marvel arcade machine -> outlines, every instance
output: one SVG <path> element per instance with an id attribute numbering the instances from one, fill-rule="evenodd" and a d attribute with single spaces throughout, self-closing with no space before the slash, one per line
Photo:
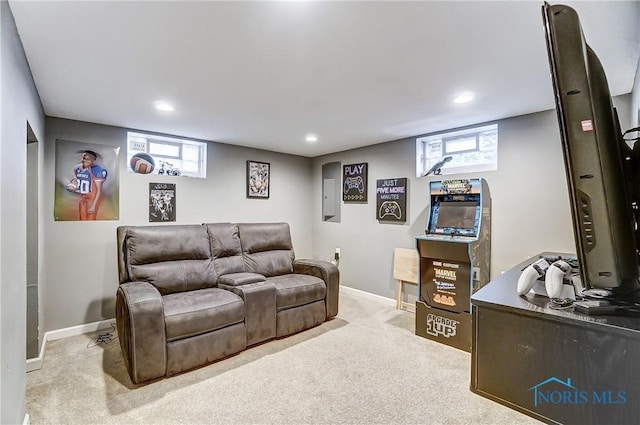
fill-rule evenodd
<path id="1" fill-rule="evenodd" d="M 419 255 L 419 269 L 420 275 L 416 305 L 416 334 L 469 352 L 471 351 L 471 308 L 470 295 L 489 282 L 490 272 L 490 234 L 491 202 L 487 182 L 483 179 L 456 179 L 430 182 L 430 213 L 424 235 L 416 237 L 416 244 Z"/>

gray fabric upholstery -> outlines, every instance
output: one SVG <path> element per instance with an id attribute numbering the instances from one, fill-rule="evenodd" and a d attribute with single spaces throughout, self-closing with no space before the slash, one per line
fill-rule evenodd
<path id="1" fill-rule="evenodd" d="M 280 250 L 293 250 L 290 233 L 290 229 L 288 223 L 240 223 L 238 226 L 243 252 L 251 254 L 256 252 Z"/>
<path id="2" fill-rule="evenodd" d="M 201 225 L 120 226 L 117 230 L 119 287 L 116 294 L 116 319 L 124 361 L 132 381 L 138 383 L 182 372 L 237 353 L 248 346 L 308 329 L 336 315 L 338 306 L 339 274 L 337 267 L 330 263 L 312 260 L 295 260 L 288 223 L 209 223 Z"/>
<path id="3" fill-rule="evenodd" d="M 335 265 L 329 262 L 318 260 L 301 259 L 301 260 L 296 259 L 294 262 L 294 273 L 315 276 L 323 280 L 326 285 L 326 319 L 328 320 L 338 314 L 339 292 L 339 270 Z"/>
<path id="4" fill-rule="evenodd" d="M 205 260 L 190 260 L 168 261 L 154 263 L 141 265 L 130 265 L 130 274 L 133 280 L 140 281 L 145 281 L 154 285 L 160 292 L 163 295 L 206 288 L 215 286 L 216 280 L 211 259 Z"/>
<path id="5" fill-rule="evenodd" d="M 326 284 L 320 279 L 313 276 L 297 274 L 286 274 L 288 275 L 276 276 L 267 278 L 268 282 L 273 283 L 276 289 L 276 303 L 278 311 L 306 304 L 320 300 L 324 301 L 326 293 Z"/>
<path id="6" fill-rule="evenodd" d="M 190 338 L 182 339 L 167 343 L 167 376 L 172 375 L 207 364 L 225 357 L 238 353 L 246 348 L 246 332 L 244 323 L 241 323 L 223 328 L 216 331 L 203 334 Z"/>
<path id="7" fill-rule="evenodd" d="M 241 273 L 234 273 L 221 276 L 218 281 L 219 285 L 224 285 L 233 287 L 240 286 L 253 283 L 261 282 L 265 282 L 266 280 L 265 276 L 255 273 L 249 273 L 243 272 Z"/>
<path id="8" fill-rule="evenodd" d="M 122 251 L 128 254 L 125 263 L 128 280 L 135 281 L 145 281 L 155 285 L 163 295 L 176 292 L 192 290 L 215 286 L 217 276 L 213 267 L 209 239 L 204 226 L 186 225 L 177 225 L 173 226 L 146 226 L 128 227 L 124 235 Z"/>
<path id="9" fill-rule="evenodd" d="M 238 227 L 243 253 L 245 267 L 245 271 L 249 272 L 258 273 L 268 277 L 291 273 L 293 272 L 293 267 L 294 253 L 291 240 L 289 225 L 286 223 L 267 223 L 263 224 L 255 223 L 249 224 L 239 224 Z"/>
<path id="10" fill-rule="evenodd" d="M 325 304 L 322 300 L 313 303 L 280 311 L 277 314 L 277 337 L 281 337 L 293 334 L 318 325 L 325 321 L 326 314 L 325 309 Z"/>
<path id="11" fill-rule="evenodd" d="M 196 259 L 205 260 L 211 258 L 211 253 L 208 236 L 203 227 L 198 225 L 173 225 L 169 226 L 137 226 L 128 228 L 126 241 L 128 250 L 136 255 L 129 256 L 129 263 L 133 265 L 175 260 L 192 260 Z"/>
<path id="12" fill-rule="evenodd" d="M 241 298 L 231 292 L 217 288 L 209 288 L 172 294 L 163 297 L 164 305 L 166 336 L 167 342 L 209 332 L 234 324 L 243 322 L 245 315 L 245 305 Z"/>
<path id="13" fill-rule="evenodd" d="M 242 285 L 228 286 L 228 287 L 221 283 L 219 287 L 228 289 L 241 296 L 245 303 L 245 308 L 246 312 L 245 323 L 247 335 L 247 346 L 253 345 L 266 340 L 276 337 L 276 288 L 272 283 L 262 282 L 256 282 Z"/>
<path id="14" fill-rule="evenodd" d="M 210 242 L 212 255 L 214 259 L 214 265 L 216 272 L 219 276 L 235 273 L 244 272 L 245 270 L 237 224 L 227 223 L 210 223 L 204 225 L 206 226 Z"/>
<path id="15" fill-rule="evenodd" d="M 130 282 L 119 285 L 116 296 L 116 311 L 117 327 L 120 344 L 126 366 L 133 382 L 137 383 L 164 376 L 166 372 L 166 341 L 164 329 L 165 325 L 162 298 L 160 294 L 154 286 L 145 282 Z"/>

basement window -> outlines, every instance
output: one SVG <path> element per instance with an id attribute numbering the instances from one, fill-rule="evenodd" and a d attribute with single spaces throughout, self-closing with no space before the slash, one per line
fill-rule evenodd
<path id="1" fill-rule="evenodd" d="M 131 167 L 131 158 L 137 153 L 147 153 L 153 158 L 155 165 L 151 174 L 158 175 L 183 176 L 201 178 L 206 178 L 207 143 L 184 139 L 132 132 L 128 132 L 127 151 L 127 168 L 130 173 L 134 172 Z"/>
<path id="2" fill-rule="evenodd" d="M 498 136 L 498 124 L 489 125 L 467 128 L 460 130 L 441 133 L 416 138 L 416 176 L 421 178 L 435 166 L 440 163 L 440 175 L 490 171 L 497 170 Z"/>

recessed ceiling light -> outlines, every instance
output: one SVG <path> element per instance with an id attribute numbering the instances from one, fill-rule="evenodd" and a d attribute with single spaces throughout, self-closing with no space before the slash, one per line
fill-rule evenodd
<path id="1" fill-rule="evenodd" d="M 170 104 L 168 102 L 162 101 L 158 101 L 154 102 L 155 109 L 166 112 L 170 112 L 174 111 L 174 107 Z"/>
<path id="2" fill-rule="evenodd" d="M 472 92 L 465 92 L 460 94 L 454 98 L 454 103 L 461 104 L 468 103 L 474 100 L 475 96 Z"/>
<path id="3" fill-rule="evenodd" d="M 318 137 L 314 134 L 310 134 L 305 137 L 305 140 L 310 143 L 314 143 L 318 141 Z"/>

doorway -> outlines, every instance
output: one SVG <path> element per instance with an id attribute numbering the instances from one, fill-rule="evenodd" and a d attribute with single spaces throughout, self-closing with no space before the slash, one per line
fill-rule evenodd
<path id="1" fill-rule="evenodd" d="M 38 193 L 39 155 L 38 150 L 39 144 L 31 127 L 27 122 L 27 128 L 26 183 L 26 195 L 27 225 L 26 236 L 27 240 L 26 247 L 26 267 L 27 301 L 26 355 L 27 359 L 38 357 L 40 348 L 39 319 L 38 254 Z"/>

